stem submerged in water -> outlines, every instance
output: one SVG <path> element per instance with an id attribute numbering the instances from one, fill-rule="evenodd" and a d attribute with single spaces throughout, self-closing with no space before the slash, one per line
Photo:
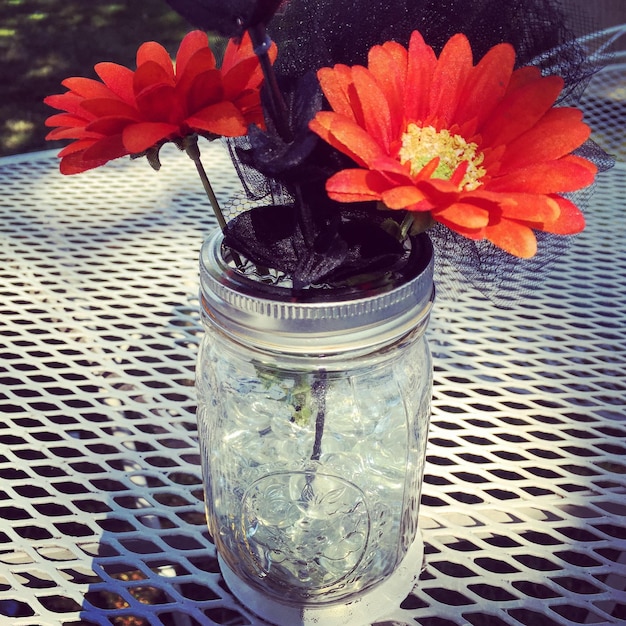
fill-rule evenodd
<path id="1" fill-rule="evenodd" d="M 310 459 L 312 461 L 319 461 L 322 453 L 322 440 L 324 432 L 326 412 L 326 384 L 327 378 L 325 370 L 319 370 L 319 376 L 314 379 L 311 388 L 313 396 L 316 400 L 317 408 L 317 412 L 315 424 L 315 435 L 312 453 Z M 315 494 L 313 484 L 315 477 L 315 471 L 306 471 L 306 483 L 302 491 L 301 498 L 303 503 L 310 502 L 315 499 Z"/>
<path id="2" fill-rule="evenodd" d="M 326 392 L 326 374 L 325 370 L 320 370 L 319 374 L 319 378 L 315 380 L 312 386 L 313 394 L 317 401 L 317 413 L 315 427 L 315 437 L 312 455 L 311 456 L 311 461 L 318 461 L 321 456 L 321 446 L 325 423 L 326 401 L 325 402 Z"/>

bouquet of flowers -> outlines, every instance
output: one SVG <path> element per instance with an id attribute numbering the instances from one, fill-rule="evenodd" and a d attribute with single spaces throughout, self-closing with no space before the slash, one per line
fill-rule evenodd
<path id="1" fill-rule="evenodd" d="M 589 140 L 590 132 L 574 102 L 594 69 L 565 28 L 563 14 L 548 0 L 167 0 L 197 27 L 183 39 L 174 62 L 162 46 L 151 41 L 139 47 L 135 71 L 109 62 L 96 65 L 98 80 L 72 77 L 63 83 L 68 90 L 45 101 L 62 112 L 49 118 L 50 138 L 73 140 L 60 154 L 63 174 L 78 174 L 124 155 L 143 156 L 158 170 L 160 146 L 173 141 L 195 164 L 224 235 L 215 232 L 204 245 L 200 267 L 204 336 L 197 355 L 198 431 L 209 530 L 216 542 L 226 583 L 244 604 L 275 623 L 368 623 L 409 592 L 423 555 L 417 520 L 432 392 L 432 364 L 424 333 L 432 305 L 433 245 L 438 263 L 451 264 L 487 294 L 510 294 L 509 283 L 541 276 L 536 270 L 560 253 L 569 237 L 584 228 L 583 193 L 609 159 Z M 199 137 L 225 142 L 242 183 L 242 197 L 220 208 L 200 156 Z M 227 40 L 220 64 L 209 44 L 206 29 Z M 346 614 L 335 612 L 341 602 L 350 606 Z"/>
<path id="2" fill-rule="evenodd" d="M 49 138 L 73 140 L 60 154 L 62 174 L 77 174 L 122 156 L 146 156 L 153 167 L 159 168 L 159 148 L 172 141 L 193 159 L 237 264 L 278 280 L 288 279 L 294 290 L 349 283 L 357 278 L 388 272 L 403 262 L 411 236 L 428 229 L 441 258 L 449 258 L 481 286 L 505 280 L 509 272 L 527 270 L 529 276 L 562 249 L 562 242 L 584 228 L 580 191 L 592 184 L 597 171 L 610 161 L 592 142 L 581 111 L 571 105 L 594 70 L 567 30 L 557 5 L 547 0 L 513 0 L 495 5 L 487 0 L 455 0 L 450 2 L 385 0 L 241 0 L 226 3 L 209 0 L 168 0 L 169 4 L 199 28 L 183 38 L 174 63 L 164 48 L 153 41 L 139 47 L 135 71 L 110 62 L 94 67 L 100 80 L 68 78 L 65 93 L 48 97 L 46 103 L 62 112 L 48 118 Z M 226 221 L 201 161 L 198 137 L 225 139 L 252 207 Z M 204 29 L 229 39 L 219 68 Z M 549 67 L 541 67 L 547 50 L 559 50 Z"/>

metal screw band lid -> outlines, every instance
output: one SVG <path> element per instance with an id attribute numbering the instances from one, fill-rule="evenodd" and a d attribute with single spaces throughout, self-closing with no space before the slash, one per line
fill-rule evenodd
<path id="1" fill-rule="evenodd" d="M 358 288 L 316 289 L 302 290 L 295 301 L 292 289 L 263 283 L 241 274 L 226 260 L 222 245 L 222 234 L 218 229 L 207 239 L 202 247 L 200 259 L 200 276 L 202 305 L 206 320 L 240 341 L 251 344 L 258 348 L 298 353 L 337 353 L 356 348 L 367 348 L 393 341 L 427 321 L 433 298 L 433 271 L 434 261 L 432 245 L 427 236 L 420 236 L 411 253 L 401 279 L 377 285 Z"/>

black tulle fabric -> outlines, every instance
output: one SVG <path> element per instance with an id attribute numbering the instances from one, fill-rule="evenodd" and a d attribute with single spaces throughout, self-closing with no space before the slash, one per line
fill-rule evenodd
<path id="1" fill-rule="evenodd" d="M 566 81 L 560 102 L 574 105 L 597 67 L 585 55 L 568 26 L 561 6 L 556 0 L 300 0 L 226 3 L 209 0 L 167 0 L 196 26 L 238 36 L 243 25 L 254 23 L 257 32 L 267 24 L 267 32 L 278 45 L 279 57 L 274 67 L 288 121 L 282 127 L 269 118 L 267 131 L 252 129 L 248 136 L 229 141 L 230 150 L 248 197 L 267 205 L 228 222 L 226 242 L 252 261 L 289 274 L 297 288 L 383 269 L 403 253 L 393 238 L 378 226 L 386 219 L 402 220 L 402 211 L 382 212 L 371 205 L 346 205 L 329 200 L 323 185 L 331 174 L 352 164 L 308 131 L 308 122 L 324 104 L 315 75 L 317 69 L 338 63 L 366 65 L 368 49 L 391 39 L 407 45 L 412 30 L 419 30 L 437 54 L 451 36 L 460 32 L 468 35 L 476 63 L 492 46 L 506 41 L 516 48 L 517 66 L 536 64 L 546 73 L 558 73 Z M 540 252 L 531 260 L 518 260 L 486 241 L 473 242 L 438 225 L 431 232 L 442 279 L 454 289 L 469 281 L 497 304 L 506 305 L 542 278 L 542 272 L 566 250 L 570 238 L 537 233 Z M 605 170 L 612 161 L 590 141 L 578 151 Z M 590 190 L 585 190 L 568 196 L 583 209 Z M 266 92 L 267 110 L 271 110 L 271 93 Z"/>

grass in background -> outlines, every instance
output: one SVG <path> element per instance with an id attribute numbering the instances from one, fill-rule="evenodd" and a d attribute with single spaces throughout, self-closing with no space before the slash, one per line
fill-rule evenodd
<path id="1" fill-rule="evenodd" d="M 122 0 L 115 2 L 100 0 L 0 0 L 0 156 L 51 148 L 59 148 L 68 142 L 46 142 L 44 138 L 49 129 L 44 126 L 45 119 L 55 111 L 41 102 L 45 96 L 65 91 L 60 82 L 70 76 L 96 77 L 93 66 L 100 61 L 113 61 L 135 69 L 135 53 L 140 44 L 149 40 L 159 41 L 174 55 L 180 41 L 189 28 L 188 24 L 167 6 L 165 0 Z"/>

